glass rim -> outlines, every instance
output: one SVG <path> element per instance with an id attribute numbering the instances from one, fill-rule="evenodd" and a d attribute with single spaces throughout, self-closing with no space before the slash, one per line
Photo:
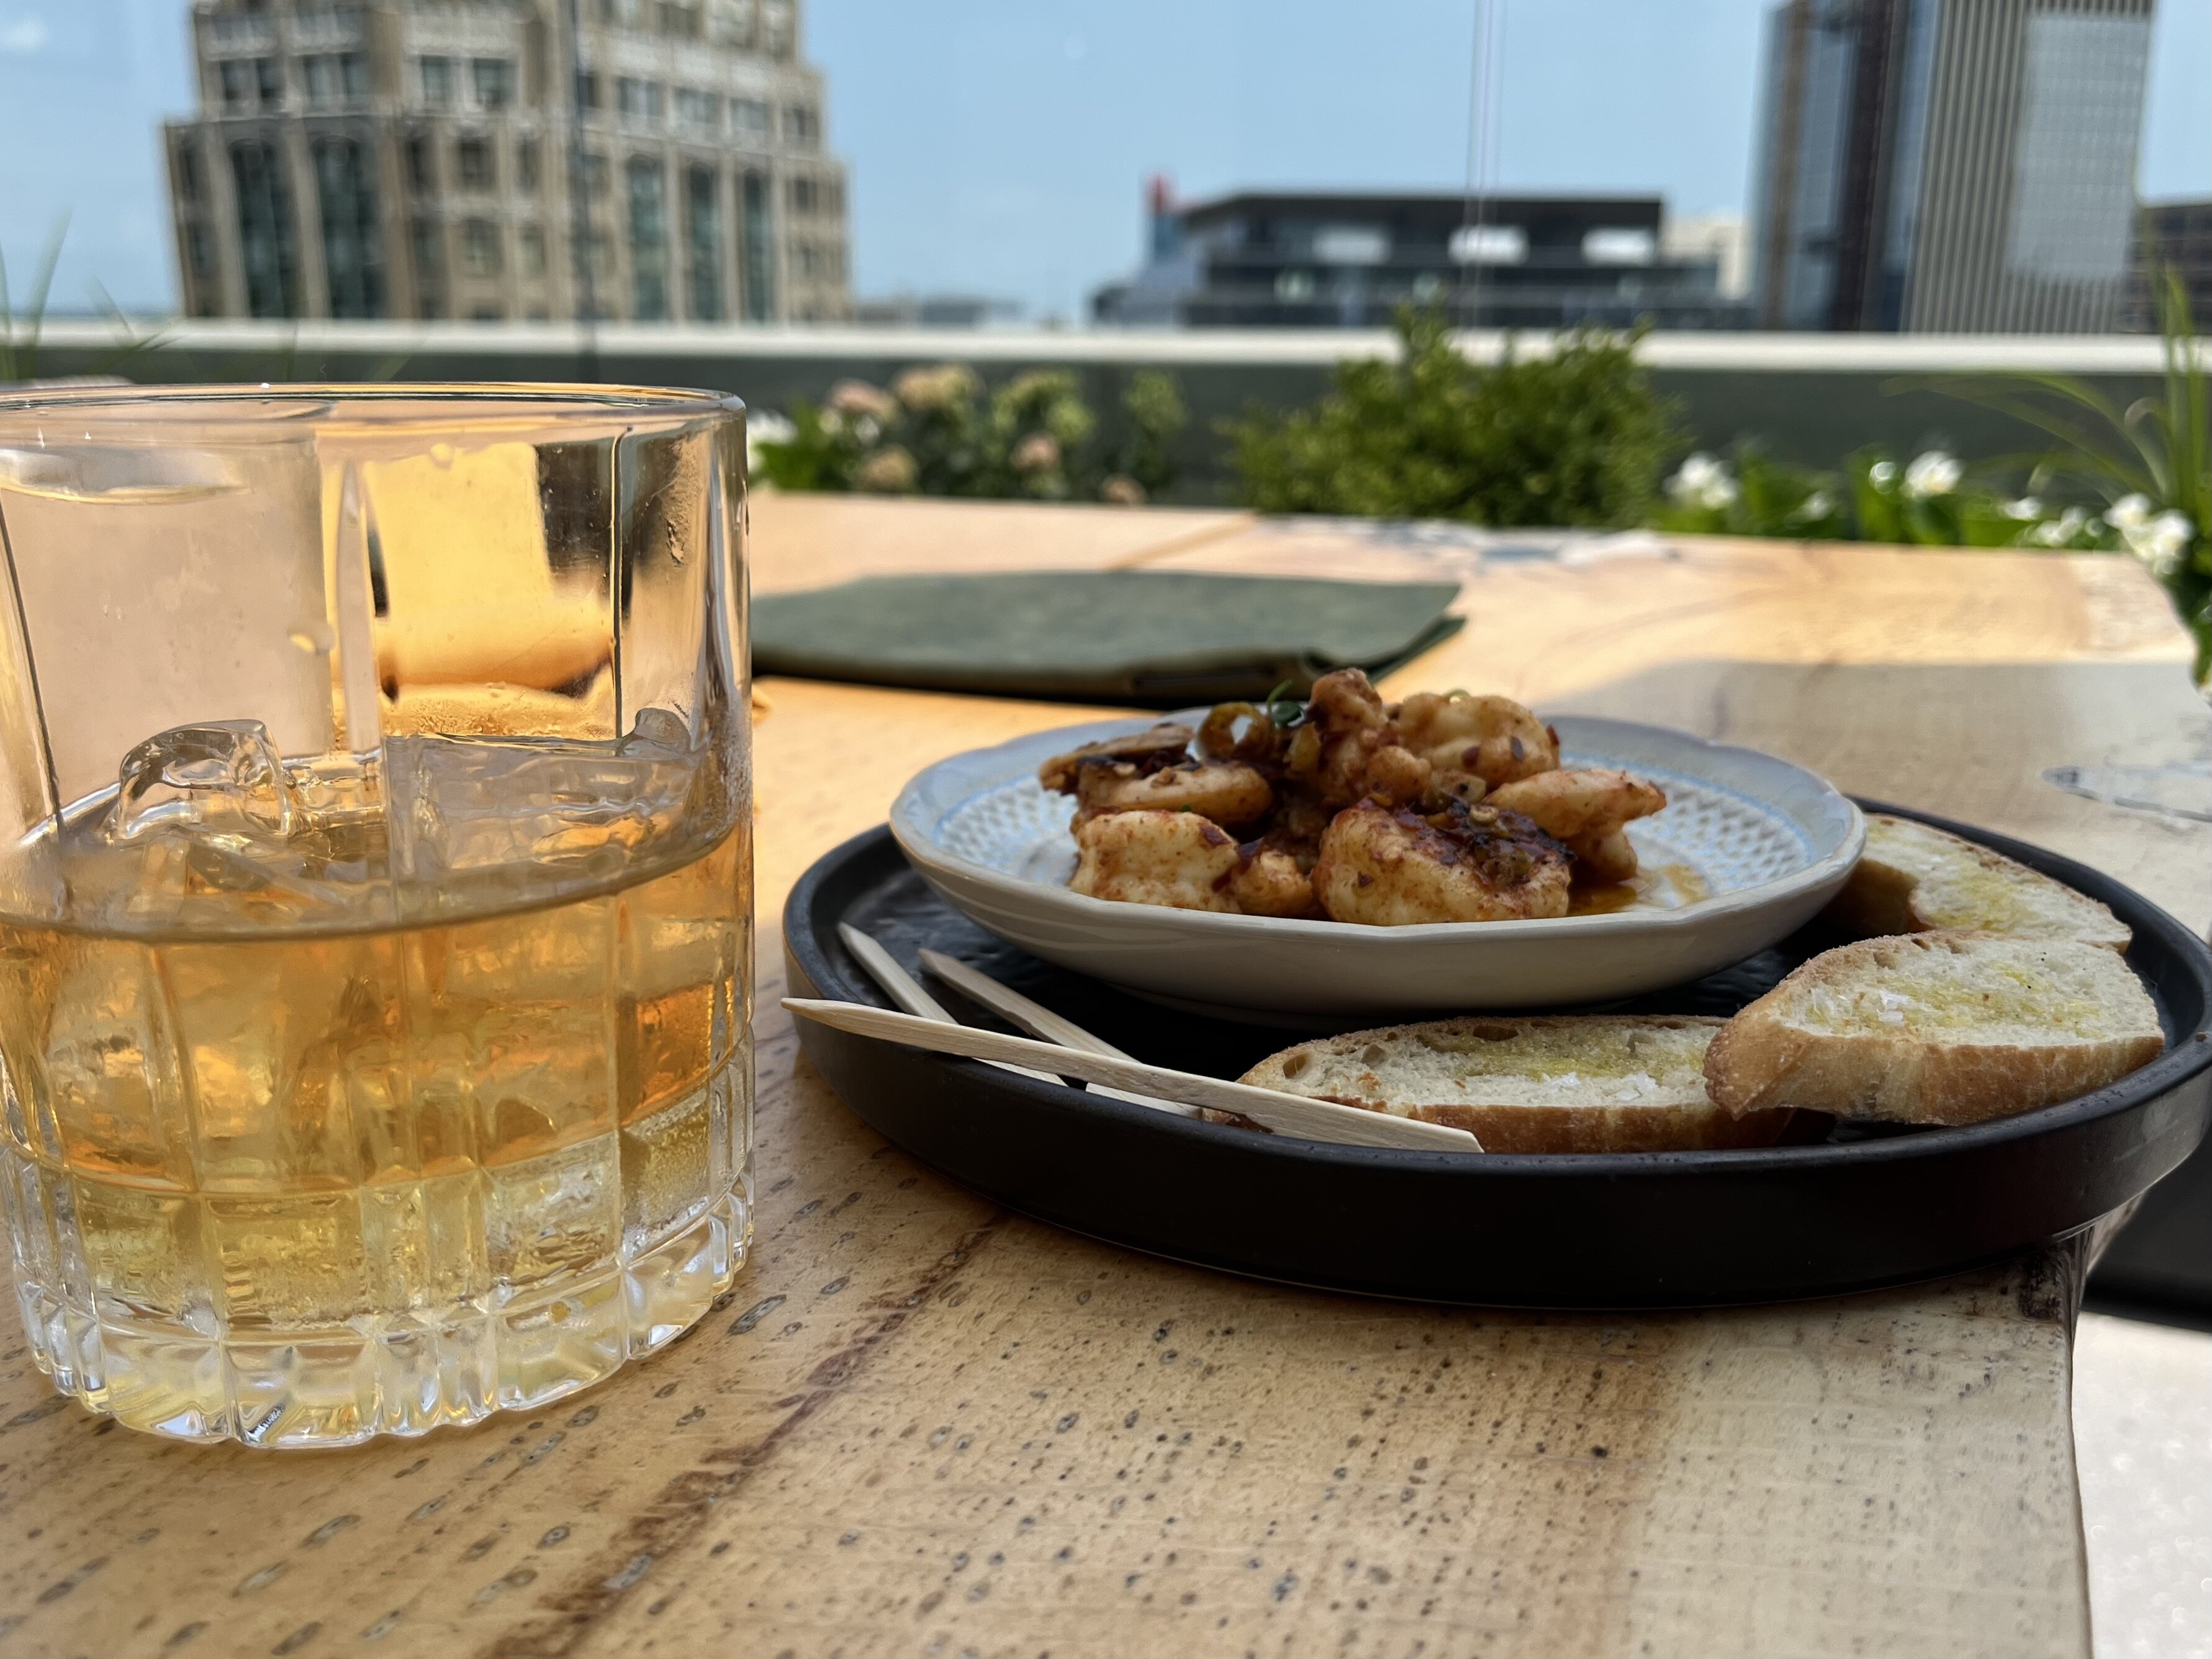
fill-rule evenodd
<path id="1" fill-rule="evenodd" d="M 609 422 L 677 424 L 716 416 L 743 416 L 746 405 L 734 394 L 706 389 L 580 382 L 396 381 L 364 383 L 79 384 L 0 391 L 0 434 L 20 429 L 23 422 L 65 417 L 85 422 L 82 441 L 150 429 L 174 434 L 172 421 L 188 419 L 196 437 L 215 428 L 270 437 L 332 425 L 351 428 L 467 426 L 483 419 L 550 425 Z"/>

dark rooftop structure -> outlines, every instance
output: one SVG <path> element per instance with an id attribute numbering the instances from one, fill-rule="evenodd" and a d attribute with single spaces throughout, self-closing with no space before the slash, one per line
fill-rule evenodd
<path id="1" fill-rule="evenodd" d="M 1244 192 L 1190 204 L 1174 204 L 1163 179 L 1151 186 L 1148 260 L 1134 276 L 1094 295 L 1095 319 L 1103 324 L 1200 327 L 1375 327 L 1387 325 L 1401 305 L 1439 306 L 1462 327 L 1556 328 L 1585 322 L 1625 326 L 1648 319 L 1659 327 L 1736 327 L 1745 321 L 1745 307 L 1723 295 L 1715 257 L 1669 257 L 1663 249 L 1663 204 L 1658 197 L 1565 197 Z"/>

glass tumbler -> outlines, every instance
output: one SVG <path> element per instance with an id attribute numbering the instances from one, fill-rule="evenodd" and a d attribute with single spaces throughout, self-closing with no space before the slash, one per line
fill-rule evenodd
<path id="1" fill-rule="evenodd" d="M 623 389 L 380 386 L 0 392 L 0 1157 L 16 1289 L 34 1358 L 61 1390 L 133 1427 L 185 1439 L 318 1447 L 465 1422 L 577 1390 L 685 1330 L 730 1284 L 747 1252 L 751 1164 L 750 840 L 741 404 L 705 393 Z"/>

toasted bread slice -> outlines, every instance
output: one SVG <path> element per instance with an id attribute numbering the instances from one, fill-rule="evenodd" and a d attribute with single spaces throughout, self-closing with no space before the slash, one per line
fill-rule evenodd
<path id="1" fill-rule="evenodd" d="M 1863 938 L 1938 930 L 1982 932 L 2021 938 L 2075 939 L 2121 951 L 2130 943 L 2131 933 L 2105 905 L 2011 859 L 1917 821 L 1875 813 L 1869 816 L 1866 853 L 1826 915 L 1840 929 Z"/>
<path id="2" fill-rule="evenodd" d="M 1768 1145 L 1779 1137 L 1790 1116 L 1787 1111 L 1734 1115 L 1716 1107 L 1705 1091 L 1703 1066 L 1705 1048 L 1725 1022 L 1710 1018 L 1652 1016 L 1466 1017 L 1362 1032 L 1300 1044 L 1262 1060 L 1243 1082 L 1470 1130 L 1490 1152 L 1600 1152 L 1674 1150 Z"/>
<path id="3" fill-rule="evenodd" d="M 2073 1098 L 2115 1081 L 2156 1058 L 2164 1046 L 2157 1010 L 2119 953 L 2075 939 L 2027 939 L 1937 931 L 1860 941 L 1818 955 L 1728 1022 L 1705 1056 L 1711 1097 L 1732 1112 L 1758 1112 L 1789 1106 L 1854 1119 L 1949 1125 L 1971 1124 Z"/>

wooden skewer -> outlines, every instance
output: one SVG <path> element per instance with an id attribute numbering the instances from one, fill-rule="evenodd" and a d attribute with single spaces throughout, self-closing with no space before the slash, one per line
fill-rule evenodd
<path id="1" fill-rule="evenodd" d="M 1134 1062 L 1134 1057 L 971 966 L 936 951 L 925 949 L 920 953 L 923 966 L 985 1007 L 989 1008 L 1036 1038 L 1061 1047 Z M 1196 1116 L 1199 1109 L 1189 1104 L 1093 1085 L 1091 1093 L 1144 1105 L 1182 1116 Z"/>
<path id="2" fill-rule="evenodd" d="M 1468 1152 L 1482 1150 L 1475 1137 L 1462 1130 L 1096 1054 L 847 1002 L 787 997 L 782 1006 L 796 1015 L 862 1036 L 969 1058 L 1038 1066 L 1096 1084 L 1132 1088 L 1149 1095 L 1243 1115 L 1279 1133 L 1346 1144 Z"/>
<path id="3" fill-rule="evenodd" d="M 939 951 L 925 949 L 919 953 L 923 965 L 932 973 L 1040 1040 L 1113 1058 L 1133 1060 L 1134 1057 L 970 965 Z"/>
<path id="4" fill-rule="evenodd" d="M 848 950 L 880 988 L 907 1014 L 957 1027 L 958 1022 L 871 935 L 850 923 L 838 922 L 838 934 Z M 1042 1080 L 1060 1082 L 1060 1075 L 993 1060 L 1002 1069 Z"/>

